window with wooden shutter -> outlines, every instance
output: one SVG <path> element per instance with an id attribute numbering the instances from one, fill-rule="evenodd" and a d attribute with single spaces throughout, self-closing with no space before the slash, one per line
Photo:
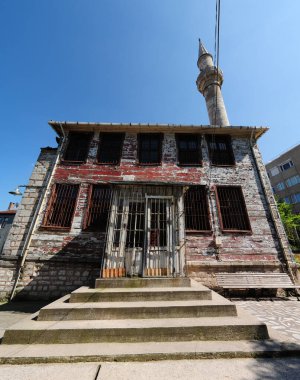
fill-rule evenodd
<path id="1" fill-rule="evenodd" d="M 62 229 L 69 229 L 71 226 L 76 204 L 76 202 L 79 190 L 79 185 L 63 184 L 55 184 L 52 189 L 52 193 L 49 201 L 44 220 L 43 226 L 48 227 Z"/>
<path id="2" fill-rule="evenodd" d="M 161 163 L 162 147 L 162 141 L 163 135 L 159 133 L 142 133 L 138 135 L 138 143 L 139 141 L 138 151 L 139 163 L 146 165 L 157 165 Z"/>
<path id="3" fill-rule="evenodd" d="M 84 229 L 94 230 L 103 232 L 106 231 L 108 217 L 110 208 L 112 192 L 110 186 L 100 185 L 91 185 L 89 191 L 89 195 L 87 213 L 85 219 L 84 225 Z"/>
<path id="4" fill-rule="evenodd" d="M 90 143 L 92 137 L 92 133 L 74 132 L 69 132 L 68 137 L 68 143 L 65 152 L 63 156 L 63 161 L 69 162 L 80 163 L 86 161 L 88 154 Z"/>
<path id="5" fill-rule="evenodd" d="M 99 146 L 98 153 L 98 161 L 99 163 L 116 165 L 120 163 L 121 156 L 123 143 L 125 135 L 124 133 L 101 133 L 100 136 Z"/>
<path id="6" fill-rule="evenodd" d="M 201 136 L 197 134 L 176 134 L 177 149 L 178 155 L 178 164 L 180 165 L 193 166 L 197 166 L 201 165 L 202 156 L 201 153 Z"/>
<path id="7" fill-rule="evenodd" d="M 250 224 L 243 195 L 241 187 L 237 186 L 217 186 L 216 190 L 218 207 L 219 214 L 221 225 L 221 229 L 225 231 L 236 231 L 241 232 L 245 231 L 250 232 L 251 230 Z"/>
<path id="8" fill-rule="evenodd" d="M 207 190 L 205 186 L 191 186 L 185 193 L 184 198 L 185 220 L 185 228 L 187 232 L 198 231 L 211 231 L 209 212 L 208 199 L 207 194 Z"/>
<path id="9" fill-rule="evenodd" d="M 232 150 L 231 137 L 227 135 L 206 135 L 209 150 L 209 154 L 210 160 L 212 165 L 221 166 L 230 166 L 235 164 L 234 155 Z"/>

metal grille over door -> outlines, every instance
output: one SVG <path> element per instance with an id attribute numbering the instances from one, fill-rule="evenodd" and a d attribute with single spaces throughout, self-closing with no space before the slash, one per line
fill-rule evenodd
<path id="1" fill-rule="evenodd" d="M 124 186 L 115 189 L 108 226 L 105 259 L 102 272 L 102 277 L 143 276 L 171 276 L 179 275 L 181 266 L 178 251 L 178 222 L 177 201 L 182 190 L 177 188 L 153 186 L 137 187 Z"/>
<path id="2" fill-rule="evenodd" d="M 144 276 L 171 276 L 175 271 L 174 263 L 175 249 L 174 241 L 175 233 L 173 222 L 174 221 L 173 208 L 174 204 L 173 197 L 153 196 L 146 196 L 146 231 L 145 254 Z"/>

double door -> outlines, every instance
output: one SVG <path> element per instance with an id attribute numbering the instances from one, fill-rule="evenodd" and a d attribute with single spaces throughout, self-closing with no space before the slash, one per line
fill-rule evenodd
<path id="1" fill-rule="evenodd" d="M 111 273 L 106 277 L 127 276 L 142 276 L 146 277 L 171 276 L 175 275 L 178 271 L 178 254 L 176 248 L 177 233 L 176 224 L 176 208 L 174 196 L 170 195 L 153 195 L 141 192 L 134 193 L 127 191 L 116 191 L 113 199 L 107 235 L 105 266 L 106 273 Z"/>

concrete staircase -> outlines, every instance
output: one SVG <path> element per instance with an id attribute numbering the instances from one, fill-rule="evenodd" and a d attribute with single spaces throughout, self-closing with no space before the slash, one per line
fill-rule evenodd
<path id="1" fill-rule="evenodd" d="M 231 351 L 228 342 L 234 343 L 234 356 L 237 356 L 239 342 L 244 343 L 242 352 L 247 341 L 249 346 L 246 351 L 253 356 L 253 342 L 269 342 L 267 351 L 270 351 L 270 341 L 266 325 L 237 310 L 234 304 L 202 285 L 187 278 L 167 279 L 169 278 L 135 279 L 120 278 L 114 279 L 97 280 L 95 289 L 83 287 L 41 309 L 38 314 L 13 326 L 5 331 L 1 348 L 13 345 L 24 345 L 39 346 L 49 359 L 49 349 L 53 357 L 61 356 L 60 361 L 67 355 L 70 361 L 70 352 L 75 349 L 74 357 L 85 357 L 89 351 L 96 360 L 152 360 L 160 358 L 175 358 L 189 358 L 191 354 L 195 357 L 197 350 L 207 351 L 207 347 L 211 347 L 211 354 L 222 351 L 222 343 L 225 351 Z M 256 352 L 264 352 L 263 346 L 256 343 Z M 68 346 L 68 354 L 64 354 L 60 346 Z M 273 350 L 279 350 L 275 343 Z M 215 341 L 215 349 L 211 346 Z"/>

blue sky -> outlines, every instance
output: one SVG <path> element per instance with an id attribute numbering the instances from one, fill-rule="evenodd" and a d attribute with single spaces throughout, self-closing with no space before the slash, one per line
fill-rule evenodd
<path id="1" fill-rule="evenodd" d="M 196 64 L 198 37 L 202 38 L 208 48 L 213 54 L 214 42 L 215 0 L 0 0 L 0 90 L 1 154 L 0 209 L 6 209 L 8 202 L 17 200 L 7 192 L 19 184 L 26 184 L 41 147 L 55 145 L 55 134 L 46 122 L 51 119 L 59 120 L 209 124 L 203 97 L 197 91 L 195 83 L 198 72 Z M 224 73 L 223 94 L 230 122 L 234 125 L 269 126 L 270 130 L 260 141 L 260 148 L 265 162 L 300 141 L 300 129 L 297 113 L 299 109 L 300 24 L 298 19 L 300 12 L 300 2 L 296 0 L 221 0 L 220 66 Z"/>

